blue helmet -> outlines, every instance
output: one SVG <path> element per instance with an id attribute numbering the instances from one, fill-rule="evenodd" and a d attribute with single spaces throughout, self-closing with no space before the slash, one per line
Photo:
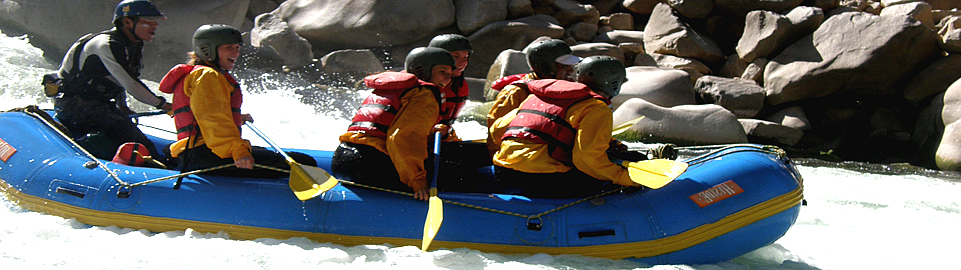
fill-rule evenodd
<path id="1" fill-rule="evenodd" d="M 113 22 L 115 23 L 122 18 L 127 17 L 138 17 L 154 21 L 167 18 L 148 0 L 124 0 L 116 6 L 113 18 Z"/>

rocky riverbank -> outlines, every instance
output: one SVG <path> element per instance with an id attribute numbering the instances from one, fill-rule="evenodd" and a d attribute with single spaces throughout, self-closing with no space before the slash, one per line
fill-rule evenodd
<path id="1" fill-rule="evenodd" d="M 906 162 L 926 167 L 957 171 L 961 166 L 961 29 L 961 2 L 949 0 L 601 0 L 392 0 L 323 1 L 319 0 L 215 0 L 196 2 L 153 0 L 169 19 L 162 23 L 156 40 L 146 45 L 145 75 L 156 80 L 170 67 L 183 60 L 193 29 L 205 23 L 228 23 L 249 31 L 250 50 L 263 59 L 264 68 L 307 71 L 311 74 L 369 73 L 397 67 L 410 49 L 425 45 L 430 38 L 440 33 L 459 33 L 469 37 L 475 48 L 468 71 L 473 97 L 480 102 L 493 95 L 485 84 L 504 75 L 528 72 L 521 49 L 536 38 L 558 38 L 569 42 L 578 56 L 608 55 L 625 61 L 629 78 L 615 104 L 615 124 L 643 116 L 625 136 L 647 142 L 672 142 L 682 145 L 694 145 L 749 142 L 779 145 L 798 153 L 824 153 L 839 159 L 884 163 Z M 53 59 L 59 59 L 70 44 L 82 34 L 107 29 L 115 1 L 91 0 L 1 0 L 0 24 L 26 34 Z"/>

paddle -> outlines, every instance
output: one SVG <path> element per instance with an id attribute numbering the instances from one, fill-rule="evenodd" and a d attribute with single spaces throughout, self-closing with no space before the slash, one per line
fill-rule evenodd
<path id="1" fill-rule="evenodd" d="M 166 112 L 162 110 L 157 111 L 144 112 L 129 114 L 128 116 L 132 118 L 135 118 L 147 116 L 152 116 L 166 114 Z"/>
<path id="2" fill-rule="evenodd" d="M 299 164 L 251 123 L 248 122 L 244 124 L 247 126 L 266 142 L 275 150 L 285 157 L 290 167 L 290 175 L 288 184 L 298 199 L 303 201 L 311 199 L 332 188 L 338 183 L 338 180 L 322 169 L 317 167 Z"/>
<path id="3" fill-rule="evenodd" d="M 441 132 L 435 132 L 434 137 L 434 147 L 433 151 L 434 155 L 434 164 L 430 190 L 429 206 L 426 220 L 425 221 L 422 244 L 422 251 L 426 251 L 436 235 L 443 220 L 443 203 L 437 196 L 437 191 L 436 184 L 437 184 L 440 161 Z"/>
<path id="4" fill-rule="evenodd" d="M 635 124 L 644 118 L 644 116 L 641 116 L 634 119 L 632 119 L 623 123 L 612 129 L 612 136 L 615 136 L 626 131 Z"/>
<path id="5" fill-rule="evenodd" d="M 622 160 L 616 158 L 610 157 L 611 161 L 628 169 L 629 176 L 633 182 L 652 189 L 657 189 L 662 187 L 671 182 L 688 169 L 688 164 L 683 162 L 664 159 L 660 159 L 646 160 L 634 162 Z"/>

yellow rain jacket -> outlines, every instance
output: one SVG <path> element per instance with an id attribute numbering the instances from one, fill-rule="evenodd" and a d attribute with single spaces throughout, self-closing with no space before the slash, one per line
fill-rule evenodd
<path id="1" fill-rule="evenodd" d="M 626 169 L 613 163 L 608 159 L 606 151 L 612 138 L 613 119 L 611 110 L 603 101 L 596 99 L 590 99 L 573 104 L 568 108 L 565 120 L 578 130 L 572 152 L 572 160 L 575 167 L 590 176 L 597 179 L 611 181 L 618 185 L 629 186 L 634 185 Z M 508 138 L 501 141 L 499 136 L 494 139 L 500 143 L 500 147 L 493 157 L 493 164 L 528 173 L 560 173 L 568 171 L 572 168 L 551 157 L 548 144 L 539 144 L 528 140 L 516 138 Z M 489 133 L 502 135 L 517 113 L 516 109 L 495 122 Z"/>
<path id="2" fill-rule="evenodd" d="M 431 89 L 425 86 L 418 86 L 406 92 L 401 98 L 401 106 L 388 130 L 386 140 L 363 133 L 350 131 L 340 136 L 340 141 L 366 145 L 374 147 L 389 156 L 399 175 L 401 181 L 416 191 L 428 188 L 427 173 L 423 163 L 428 157 L 428 141 L 431 135 L 430 131 L 438 119 L 439 111 L 439 105 Z M 369 168 L 375 170 L 378 168 Z"/>
<path id="3" fill-rule="evenodd" d="M 522 102 L 526 99 L 529 93 L 526 89 L 516 85 L 511 84 L 506 86 L 498 92 L 497 97 L 487 115 L 487 126 L 489 130 L 492 127 L 496 121 L 520 106 Z M 488 135 L 487 144 L 489 152 L 492 156 L 499 148 L 500 135 L 504 133 L 503 132 L 495 136 L 489 132 Z M 539 79 L 534 73 L 527 73 L 518 81 L 533 80 Z M 495 137 L 498 143 L 494 143 Z"/>
<path id="4" fill-rule="evenodd" d="M 250 142 L 241 138 L 241 132 L 234 120 L 234 116 L 231 106 L 231 94 L 234 90 L 234 86 L 229 83 L 225 75 L 210 67 L 202 67 L 194 70 L 184 77 L 184 93 L 190 97 L 190 108 L 200 128 L 202 136 L 197 136 L 192 139 L 186 138 L 171 144 L 170 148 L 172 156 L 176 157 L 186 149 L 188 139 L 190 139 L 193 146 L 204 145 L 211 149 L 213 153 L 222 158 L 232 158 L 236 160 L 251 155 L 251 147 Z"/>

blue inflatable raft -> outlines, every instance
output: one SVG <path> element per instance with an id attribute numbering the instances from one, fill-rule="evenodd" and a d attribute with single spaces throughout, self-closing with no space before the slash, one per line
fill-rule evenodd
<path id="1" fill-rule="evenodd" d="M 684 161 L 690 164 L 689 170 L 663 188 L 625 193 L 620 192 L 582 199 L 544 199 L 492 194 L 442 192 L 437 196 L 444 200 L 444 220 L 430 248 L 469 248 L 485 252 L 518 253 L 576 254 L 615 259 L 630 259 L 649 264 L 703 264 L 729 260 L 770 244 L 782 237 L 797 219 L 802 201 L 802 180 L 793 164 L 779 149 L 754 145 L 732 145 Z M 126 166 L 103 160 L 94 161 L 35 113 L 8 112 L 0 114 L 0 187 L 11 201 L 26 209 L 74 219 L 87 224 L 99 226 L 113 225 L 159 232 L 192 229 L 199 232 L 224 232 L 234 239 L 305 237 L 320 242 L 330 242 L 345 245 L 384 244 L 420 246 L 428 204 L 406 195 L 367 189 L 342 183 L 312 200 L 300 201 L 292 194 L 286 179 L 264 179 L 193 175 L 184 178 L 180 189 L 171 188 L 175 179 L 166 179 L 180 171 Z M 329 170 L 331 151 L 295 150 L 315 157 L 321 169 Z M 157 139 L 159 146 L 171 142 Z"/>

